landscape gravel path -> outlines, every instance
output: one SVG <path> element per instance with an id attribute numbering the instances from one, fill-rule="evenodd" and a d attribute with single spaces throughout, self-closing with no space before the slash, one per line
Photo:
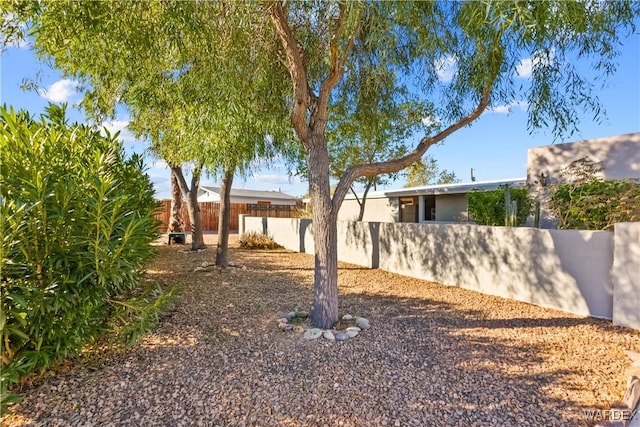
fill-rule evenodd
<path id="1" fill-rule="evenodd" d="M 192 254 L 183 246 L 158 245 L 159 255 L 149 267 L 146 279 L 168 285 L 180 283 L 185 287 L 176 306 L 149 335 L 134 347 L 98 358 L 101 363 L 78 363 L 67 366 L 39 383 L 22 390 L 24 401 L 2 420 L 2 425 L 73 426 L 528 426 L 573 426 L 594 425 L 584 411 L 605 409 L 625 391 L 626 349 L 640 352 L 640 332 L 612 326 L 609 321 L 586 318 L 469 291 L 342 263 L 340 271 L 340 311 L 369 318 L 371 328 L 344 342 L 303 339 L 302 335 L 277 329 L 277 317 L 297 307 L 309 309 L 312 301 L 313 256 L 283 251 L 245 251 L 232 242 L 231 259 L 235 266 L 222 270 L 202 264 L 215 261 L 214 236 L 207 236 L 212 249 Z"/>

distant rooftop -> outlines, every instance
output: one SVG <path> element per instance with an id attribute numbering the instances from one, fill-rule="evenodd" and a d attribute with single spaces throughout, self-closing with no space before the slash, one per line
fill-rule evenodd
<path id="1" fill-rule="evenodd" d="M 495 190 L 507 184 L 516 187 L 522 187 L 526 186 L 526 178 L 514 178 L 510 179 L 505 179 L 485 181 L 478 181 L 462 183 L 445 184 L 441 184 L 422 186 L 404 188 L 392 190 L 387 190 L 372 192 L 368 193 L 368 198 L 374 198 L 395 197 L 421 195 L 463 194 L 475 191 L 486 191 Z M 349 194 L 345 199 L 354 199 L 353 194 Z"/>
<path id="2" fill-rule="evenodd" d="M 297 198 L 293 196 L 284 193 L 280 191 L 263 191 L 243 189 L 238 189 L 232 187 L 230 193 L 231 196 L 238 197 L 265 198 L 273 199 L 290 200 L 297 200 Z M 200 186 L 200 189 L 204 190 L 211 193 L 220 194 L 221 190 L 221 187 Z"/>

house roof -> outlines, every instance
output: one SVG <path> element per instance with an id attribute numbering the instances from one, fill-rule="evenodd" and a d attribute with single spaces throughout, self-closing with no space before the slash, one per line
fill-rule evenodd
<path id="1" fill-rule="evenodd" d="M 230 193 L 231 197 L 246 197 L 262 199 L 281 200 L 297 200 L 297 198 L 293 196 L 283 193 L 279 191 L 262 191 L 243 189 L 238 189 L 232 187 Z M 207 192 L 214 193 L 219 195 L 222 189 L 218 187 L 200 186 L 199 189 Z"/>
<path id="2" fill-rule="evenodd" d="M 526 186 L 526 178 L 515 178 L 511 179 L 506 179 L 486 181 L 478 181 L 462 183 L 430 185 L 404 188 L 399 189 L 370 192 L 367 197 L 368 199 L 396 197 L 426 195 L 459 194 L 463 194 L 475 191 L 488 191 L 498 189 L 502 186 L 508 184 L 515 187 L 522 187 Z M 354 194 L 348 194 L 344 199 L 355 199 Z M 359 198 L 363 194 L 358 194 Z"/>
<path id="3" fill-rule="evenodd" d="M 509 184 L 515 187 L 522 187 L 526 186 L 526 178 L 514 178 L 512 179 L 506 179 L 487 181 L 478 181 L 462 183 L 431 185 L 405 188 L 394 190 L 389 190 L 384 192 L 385 196 L 390 197 L 422 195 L 460 194 L 476 191 L 489 191 L 498 189 L 502 186 Z"/>

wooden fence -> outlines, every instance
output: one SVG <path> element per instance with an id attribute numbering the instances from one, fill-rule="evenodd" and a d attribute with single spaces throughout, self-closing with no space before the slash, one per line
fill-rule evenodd
<path id="1" fill-rule="evenodd" d="M 280 205 L 236 204 L 232 203 L 230 209 L 230 230 L 238 230 L 239 226 L 238 221 L 238 215 L 243 214 L 254 216 L 265 217 L 294 218 L 299 216 L 297 206 Z M 200 202 L 199 205 L 203 231 L 218 231 L 220 204 L 216 202 Z M 158 230 L 161 232 L 166 232 L 168 227 L 171 210 L 171 200 L 167 199 L 160 201 L 161 205 L 155 212 L 155 217 L 162 223 Z M 186 204 L 187 203 L 183 203 L 182 210 L 182 214 L 185 225 L 185 230 L 189 231 L 191 227 Z"/>

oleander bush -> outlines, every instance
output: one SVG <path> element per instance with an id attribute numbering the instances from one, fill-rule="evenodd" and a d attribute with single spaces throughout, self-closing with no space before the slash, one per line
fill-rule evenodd
<path id="1" fill-rule="evenodd" d="M 67 124 L 64 107 L 50 105 L 39 119 L 23 111 L 16 112 L 4 106 L 0 108 L 0 178 L 1 288 L 0 341 L 2 410 L 20 398 L 10 391 L 11 386 L 43 371 L 57 362 L 77 354 L 83 346 L 107 335 L 133 340 L 157 319 L 158 314 L 171 300 L 176 290 L 164 292 L 156 285 L 141 286 L 141 276 L 146 263 L 154 253 L 151 243 L 156 237 L 157 222 L 152 215 L 156 206 L 152 184 L 139 157 L 125 158 L 122 144 L 115 137 L 85 125 Z"/>

